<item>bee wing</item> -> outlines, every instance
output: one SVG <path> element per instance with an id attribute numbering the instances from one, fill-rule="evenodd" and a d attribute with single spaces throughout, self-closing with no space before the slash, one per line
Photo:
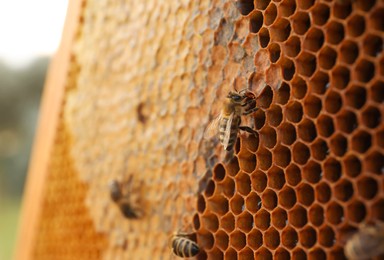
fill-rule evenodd
<path id="1" fill-rule="evenodd" d="M 226 127 L 225 129 L 225 133 L 223 141 L 223 145 L 225 150 L 227 149 L 229 142 L 231 133 L 231 129 L 232 123 L 234 117 L 234 113 L 231 113 L 227 121 Z"/>
<path id="2" fill-rule="evenodd" d="M 219 116 L 218 116 L 210 122 L 206 129 L 204 133 L 204 139 L 211 139 L 213 137 L 218 135 L 219 131 L 219 124 L 222 117 L 221 113 Z"/>

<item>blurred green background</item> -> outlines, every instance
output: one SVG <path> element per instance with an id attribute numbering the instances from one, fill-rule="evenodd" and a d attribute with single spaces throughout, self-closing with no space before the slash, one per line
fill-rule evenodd
<path id="1" fill-rule="evenodd" d="M 22 194 L 28 167 L 31 150 L 33 143 L 38 115 L 41 95 L 43 88 L 47 69 L 49 61 L 49 57 L 41 57 L 35 59 L 22 67 L 13 67 L 4 62 L 0 62 L 0 260 L 12 259 L 18 228 Z"/>
<path id="2" fill-rule="evenodd" d="M 23 193 L 36 126 L 43 87 L 46 73 L 50 58 L 58 48 L 61 38 L 68 4 L 68 0 L 36 0 L 32 1 L 18 0 L 0 1 L 0 143 L 0 260 L 11 260 L 14 254 L 15 243 L 18 232 L 21 204 Z"/>

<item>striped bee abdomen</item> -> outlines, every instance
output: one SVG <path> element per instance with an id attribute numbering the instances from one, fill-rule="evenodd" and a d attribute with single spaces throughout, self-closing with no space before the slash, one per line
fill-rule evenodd
<path id="1" fill-rule="evenodd" d="M 197 255 L 199 252 L 199 246 L 193 241 L 187 238 L 183 237 L 176 236 L 173 240 L 172 245 L 173 250 L 174 254 L 180 257 L 191 257 Z"/>

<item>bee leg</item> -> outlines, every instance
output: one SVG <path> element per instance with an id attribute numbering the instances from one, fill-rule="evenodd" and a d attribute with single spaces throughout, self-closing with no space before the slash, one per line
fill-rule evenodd
<path id="1" fill-rule="evenodd" d="M 247 115 L 252 113 L 258 110 L 258 108 L 256 106 L 256 100 L 254 99 L 252 99 L 250 100 L 243 105 L 242 106 L 247 108 L 245 109 L 244 110 L 243 115 Z"/>
<path id="2" fill-rule="evenodd" d="M 245 98 L 245 102 L 242 104 L 240 105 L 244 107 L 247 106 L 249 106 L 251 103 L 253 107 L 254 106 L 256 105 L 256 100 L 251 98 Z"/>
<path id="3" fill-rule="evenodd" d="M 239 129 L 243 131 L 245 131 L 251 134 L 254 134 L 255 136 L 259 136 L 258 135 L 257 131 L 256 131 L 251 128 L 247 126 L 239 126 Z"/>
<path id="4" fill-rule="evenodd" d="M 243 112 L 243 115 L 248 115 L 257 111 L 259 109 L 255 107 L 255 108 L 247 110 Z"/>

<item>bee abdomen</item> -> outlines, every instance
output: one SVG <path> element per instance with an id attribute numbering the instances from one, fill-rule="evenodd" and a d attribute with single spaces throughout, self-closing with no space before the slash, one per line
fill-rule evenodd
<path id="1" fill-rule="evenodd" d="M 174 254 L 180 257 L 191 257 L 197 255 L 199 252 L 199 246 L 193 241 L 189 239 L 185 238 L 177 237 L 179 238 L 175 238 L 173 242 L 173 250 Z"/>
<path id="2" fill-rule="evenodd" d="M 232 130 L 231 129 L 230 137 L 226 150 L 229 151 L 231 151 L 236 141 L 237 137 L 237 129 L 236 131 Z"/>
<path id="3" fill-rule="evenodd" d="M 121 212 L 126 218 L 138 218 L 138 214 L 136 212 L 132 207 L 132 206 L 126 203 L 121 203 L 119 204 Z"/>

